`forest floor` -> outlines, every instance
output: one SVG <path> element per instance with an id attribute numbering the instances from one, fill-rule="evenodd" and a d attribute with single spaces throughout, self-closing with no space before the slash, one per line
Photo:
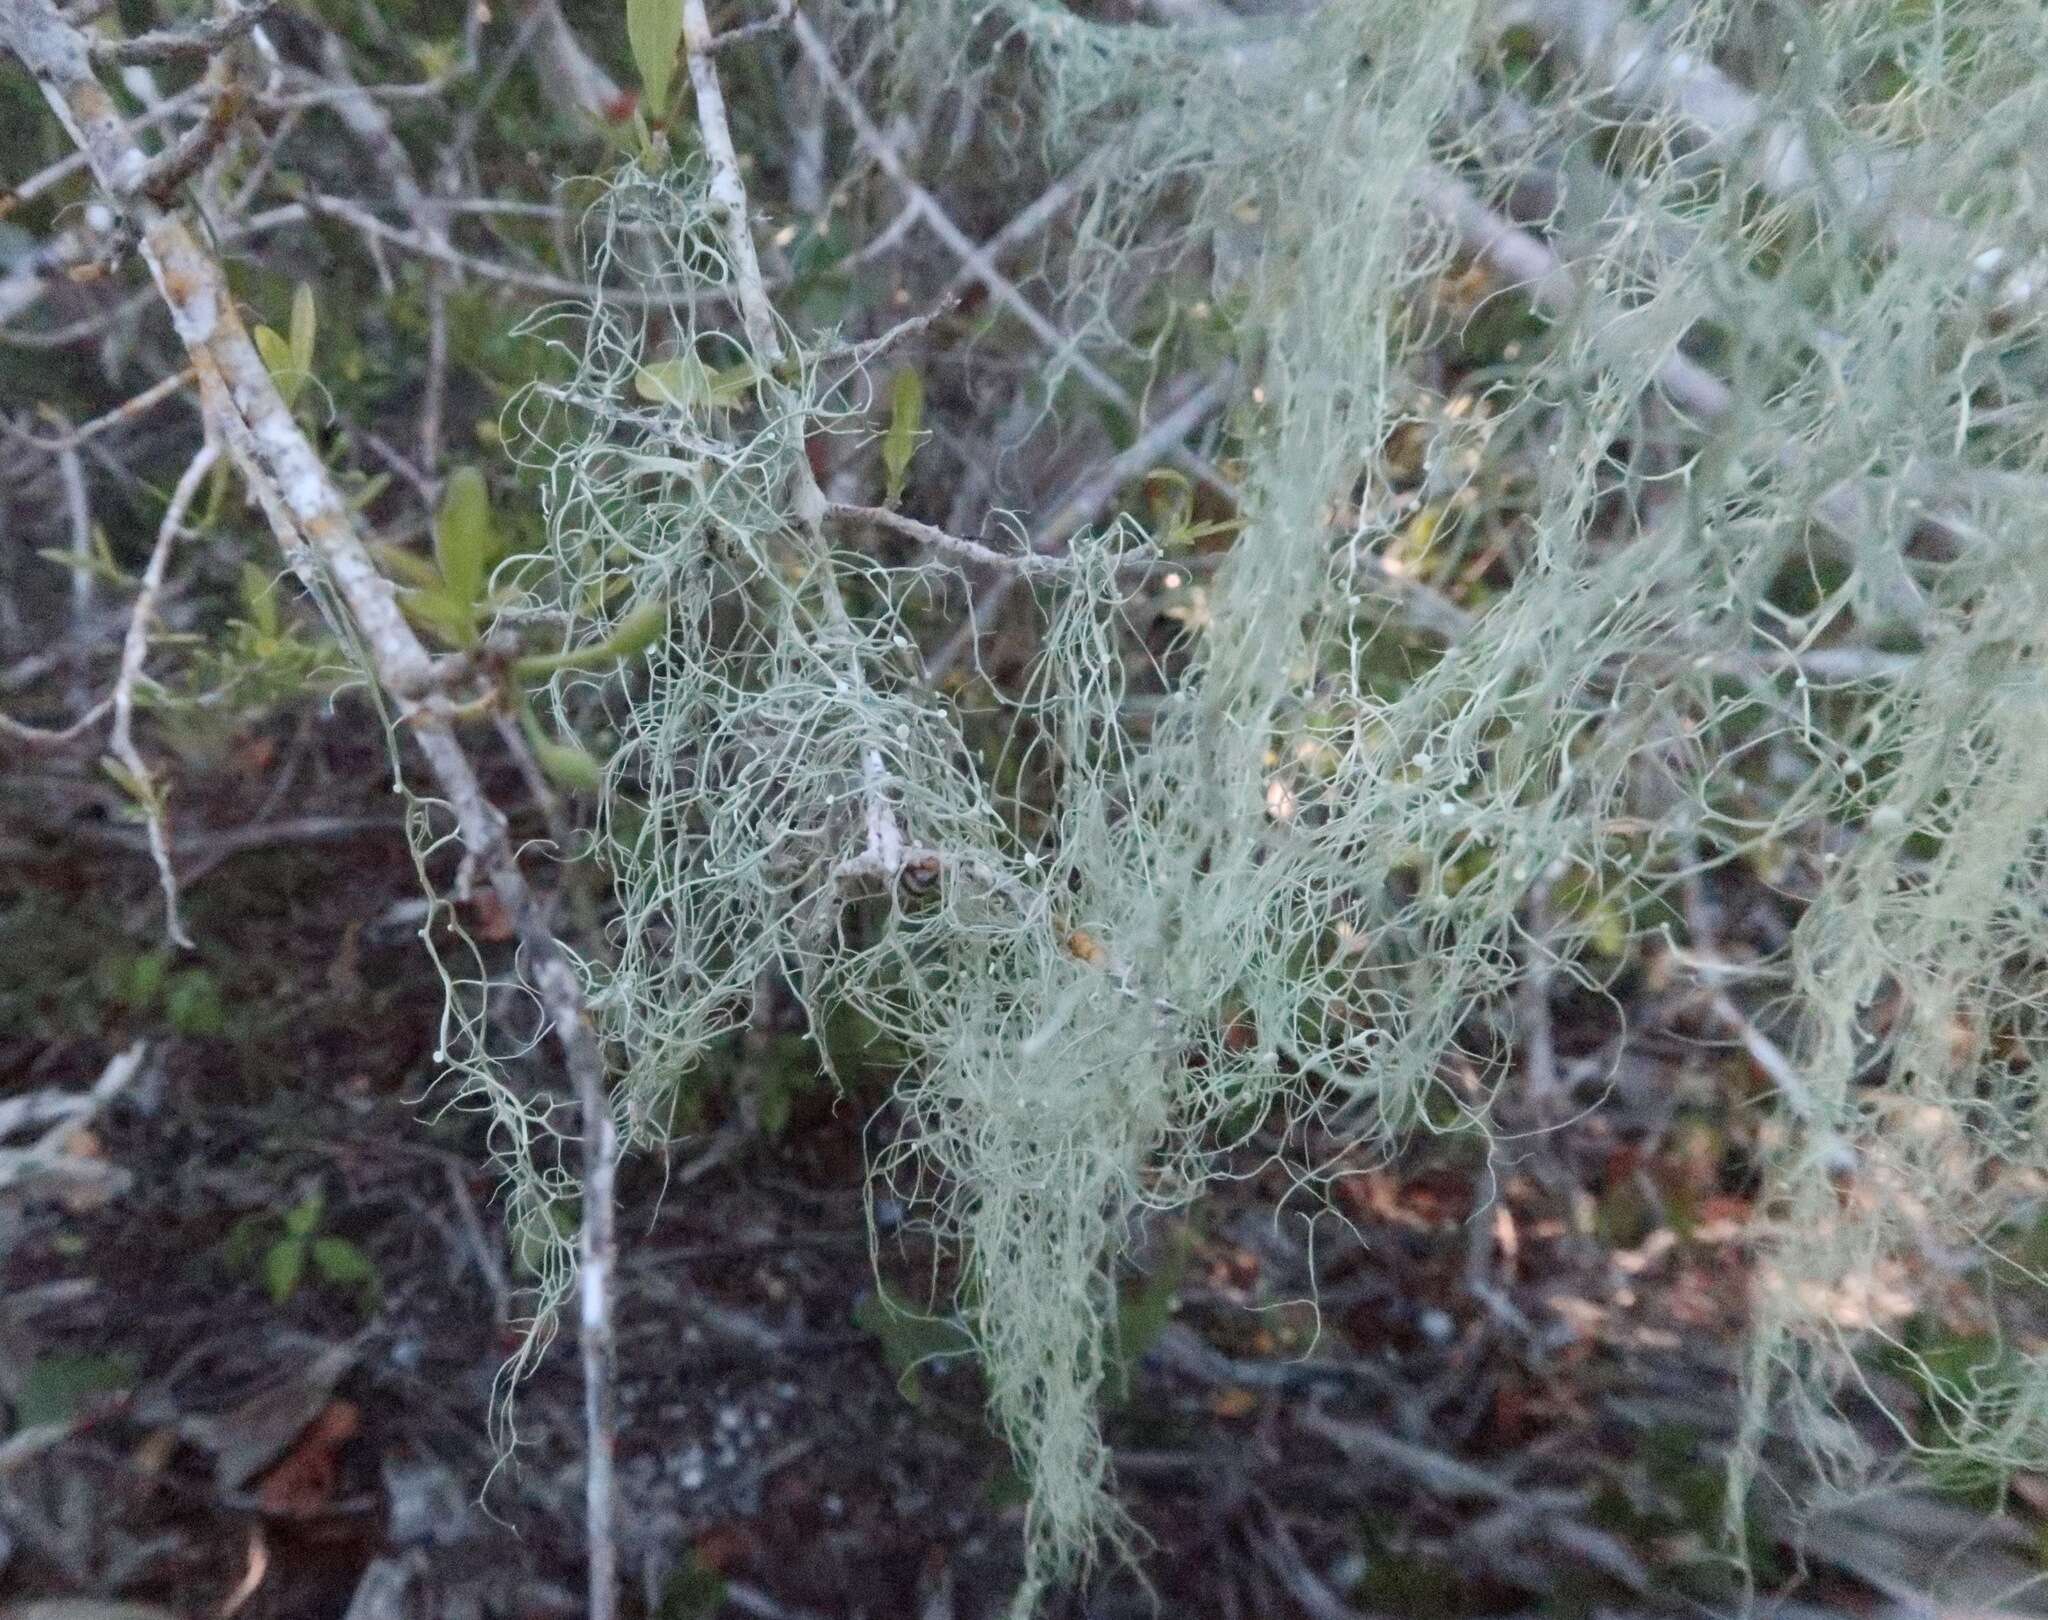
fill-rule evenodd
<path id="1" fill-rule="evenodd" d="M 245 762 L 270 774 L 280 747 L 344 825 L 337 837 L 230 848 L 190 885 L 198 957 L 168 963 L 150 939 L 148 869 L 110 829 L 106 865 L 85 871 L 55 843 L 18 849 L 0 928 L 6 971 L 5 1095 L 88 1087 L 120 1053 L 140 1051 L 132 1081 L 62 1148 L 82 1171 L 51 1196 L 0 1199 L 0 1369 L 14 1424 L 0 1454 L 0 1614 L 272 1620 L 567 1616 L 581 1611 L 581 1392 L 569 1333 L 499 1407 L 522 1304 L 476 1117 L 440 1109 L 430 1086 L 440 987 L 418 943 L 419 889 L 401 837 L 341 786 L 366 780 L 363 735 L 332 719 Z M 1344 1160 L 1327 1142 L 1264 1140 L 1194 1211 L 1152 1229 L 1120 1323 L 1129 1377 L 1106 1394 L 1131 1551 L 1052 1606 L 1066 1615 L 1408 1616 L 1776 1613 L 1797 1616 L 2038 1613 L 2047 1484 L 2020 1478 L 2000 1501 L 1963 1481 L 1940 1493 L 1909 1478 L 1817 1510 L 1797 1445 L 1774 1438 L 1746 1515 L 1747 1572 L 1731 1556 L 1725 1486 L 1749 1293 L 1753 1166 L 1767 1082 L 1697 999 L 1650 968 L 1593 995 L 1550 998 L 1548 1118 L 1504 1096 L 1491 1137 L 1452 1118 L 1390 1158 Z M 629 1615 L 982 1616 L 1000 1614 L 1017 1581 L 1023 1496 L 953 1327 L 915 1312 L 944 1268 L 886 1200 L 868 1209 L 864 1147 L 891 1124 L 882 1093 L 843 1096 L 802 1074 L 736 1108 L 712 1087 L 701 1129 L 627 1172 L 620 1302 L 622 1541 Z M 227 781 L 217 803 L 187 803 L 183 827 L 232 826 L 241 794 Z M 1293 1166 L 1338 1170 L 1308 1187 Z"/>

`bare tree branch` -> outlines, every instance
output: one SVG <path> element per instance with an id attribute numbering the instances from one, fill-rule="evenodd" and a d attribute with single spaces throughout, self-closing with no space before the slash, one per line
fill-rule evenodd
<path id="1" fill-rule="evenodd" d="M 289 563 L 309 589 L 339 596 L 374 674 L 421 751 L 457 824 L 468 858 L 486 877 L 516 931 L 525 968 L 565 1062 L 582 1114 L 586 1169 L 583 1330 L 586 1343 L 609 1344 L 609 1270 L 613 1263 L 612 1204 L 616 1140 L 603 1059 L 576 973 L 515 860 L 502 814 L 486 795 L 461 740 L 434 704 L 435 663 L 399 609 L 393 588 L 377 569 L 339 489 L 281 398 L 238 313 L 219 265 L 202 246 L 181 212 L 136 189 L 150 164 L 95 72 L 89 42 L 46 0 L 0 0 L 0 40 L 27 66 L 109 197 L 128 211 L 140 233 L 142 252 L 190 359 L 206 413 L 261 506 Z M 608 1359 L 586 1357 L 591 1523 L 590 1614 L 608 1620 L 616 1613 L 616 1556 L 612 1527 L 611 1388 Z"/>
<path id="2" fill-rule="evenodd" d="M 132 731 L 135 693 L 147 653 L 150 621 L 163 585 L 169 557 L 199 487 L 217 459 L 219 444 L 209 428 L 201 448 L 188 464 L 167 504 L 124 640 L 122 660 L 113 695 L 114 720 L 108 749 L 129 774 L 131 788 L 143 811 L 150 853 L 156 866 L 165 904 L 165 928 L 169 939 L 183 949 L 194 948 L 180 914 L 178 883 L 172 862 L 162 790 L 134 742 Z"/>
<path id="3" fill-rule="evenodd" d="M 93 40 L 89 47 L 92 59 L 96 64 L 128 66 L 208 58 L 222 47 L 244 36 L 276 8 L 277 0 L 258 0 L 253 5 L 223 7 L 223 14 L 202 28 L 186 31 L 160 31 L 117 40 Z"/>

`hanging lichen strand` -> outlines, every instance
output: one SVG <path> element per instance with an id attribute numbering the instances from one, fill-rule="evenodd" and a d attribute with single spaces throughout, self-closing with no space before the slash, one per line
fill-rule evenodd
<path id="1" fill-rule="evenodd" d="M 1164 844 L 1201 848 L 1215 931 L 1274 947 L 1239 978 L 1267 1049 L 1397 1119 L 1465 1032 L 1494 1029 L 1518 959 L 1578 968 L 1585 924 L 1535 901 L 1566 883 L 1635 899 L 1602 923 L 1685 931 L 1708 988 L 1724 983 L 1701 879 L 1730 862 L 1781 885 L 1801 916 L 1789 949 L 1739 964 L 1744 993 L 1800 1032 L 1779 1082 L 1738 1486 L 1782 1443 L 1801 1468 L 1852 1485 L 1870 1458 L 1832 1406 L 1860 1350 L 1889 1337 L 1905 1263 L 2038 1289 L 1997 1240 L 2036 1216 L 2044 1161 L 2038 1079 L 2048 962 L 2042 610 L 2048 606 L 2040 203 L 2048 158 L 2048 11 L 2038 4 L 1663 7 L 1654 31 L 1617 4 L 1533 0 L 1462 10 L 1366 2 L 1198 29 L 1094 28 L 1044 6 L 989 8 L 934 24 L 927 51 L 996 16 L 1033 53 L 1061 160 L 1112 149 L 1123 159 L 1085 213 L 1074 308 L 1115 309 L 1125 272 L 1206 252 L 1223 296 L 1238 294 L 1268 404 L 1247 529 L 1215 604 L 1199 690 L 1145 761 Z M 1405 537 L 1375 454 L 1409 423 L 1445 447 L 1428 493 L 1510 550 L 1513 582 L 1474 617 L 1387 587 L 1373 570 Z M 2048 1459 L 2048 1372 L 2039 1356 L 2001 1348 L 1964 1376 L 1924 1377 L 1939 1429 L 1899 1428 L 1934 1464 L 1989 1478 Z M 1403 362 L 1442 332 L 1430 241 L 1449 239 L 1503 301 L 1541 318 L 1489 373 L 1484 427 L 1453 420 Z M 1369 687 L 1363 657 L 1389 615 L 1448 642 L 1436 663 L 1392 694 Z M 1244 827 L 1241 884 L 1215 851 Z M 1351 1020 L 1362 1061 L 1330 1037 Z"/>
<path id="2" fill-rule="evenodd" d="M 698 174 L 625 167 L 594 214 L 594 282 L 636 291 L 551 324 L 574 377 L 528 395 L 526 421 L 550 481 L 548 607 L 584 625 L 667 602 L 668 630 L 629 692 L 570 672 L 554 683 L 564 712 L 611 706 L 602 852 L 618 880 L 612 958 L 591 972 L 631 1137 L 658 1136 L 672 1089 L 747 1017 L 764 975 L 786 975 L 814 1023 L 851 1008 L 903 1053 L 900 1130 L 875 1167 L 955 1247 L 998 1418 L 1032 1483 L 1026 1603 L 1116 1529 L 1095 1402 L 1112 1347 L 1115 1266 L 1139 1211 L 1186 1201 L 1217 1168 L 1227 1121 L 1312 1114 L 1352 1138 L 1412 1125 L 1456 1052 L 1482 1080 L 1508 1074 L 1509 992 L 1531 961 L 1578 973 L 1595 930 L 1681 928 L 1713 868 L 1739 861 L 1778 880 L 1803 917 L 1789 949 L 1742 966 L 1805 1030 L 1784 1077 L 1772 1212 L 1799 1233 L 1760 1273 L 1748 1460 L 1790 1414 L 1813 1450 L 1852 1464 L 1826 1399 L 1880 1314 L 1845 1303 L 1900 1254 L 1988 1238 L 2036 1184 L 2048 712 L 2039 659 L 2048 580 L 2038 304 L 1988 244 L 2024 240 L 2048 147 L 2048 17 L 2036 0 L 1778 12 L 1746 125 L 1702 129 L 1726 107 L 1682 92 L 1749 10 L 1702 5 L 1686 38 L 1635 37 L 1629 75 L 1555 7 L 1338 1 L 1267 24 L 1102 27 L 1040 5 L 956 10 L 933 0 L 892 43 L 906 62 L 993 60 L 991 29 L 1028 51 L 1045 141 L 1065 163 L 1097 155 L 1065 307 L 1100 338 L 1127 277 L 1204 262 L 1259 388 L 1240 536 L 1183 679 L 1141 726 L 1126 723 L 1128 527 L 1082 538 L 1039 582 L 1047 622 L 1028 711 L 1054 801 L 1005 803 L 912 661 L 897 609 L 945 558 L 895 568 L 834 547 L 810 503 L 805 438 L 842 427 L 851 364 L 814 336 L 773 373 L 729 334 L 730 278 Z M 1436 437 L 1431 499 L 1499 537 L 1512 582 L 1469 613 L 1389 576 L 1413 515 L 1390 492 L 1385 447 L 1415 425 Z M 1428 390 L 1420 359 L 1456 331 L 1445 271 L 1462 257 L 1529 309 L 1529 333 L 1485 381 L 1488 410 L 1453 420 Z M 1951 1398 L 1954 1448 L 2010 1465 L 2042 1456 L 2042 1384 L 2018 1358 Z M 1371 656 L 1397 630 L 1431 649 L 1391 686 Z M 1538 905 L 1567 885 L 1621 899 L 1603 908 Z M 513 1129 L 532 1123 L 502 1085 L 489 1098 Z M 977 93 L 969 72 L 922 78 Z"/>

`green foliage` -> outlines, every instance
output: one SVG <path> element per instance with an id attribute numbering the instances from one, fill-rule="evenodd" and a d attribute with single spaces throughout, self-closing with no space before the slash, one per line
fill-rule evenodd
<path id="1" fill-rule="evenodd" d="M 660 1599 L 655 1610 L 656 1620 L 712 1620 L 725 1606 L 727 1584 L 724 1578 L 701 1562 L 693 1550 L 663 1584 Z"/>
<path id="2" fill-rule="evenodd" d="M 665 405 L 684 411 L 703 409 L 722 411 L 736 409 L 744 403 L 761 378 L 749 360 L 714 369 L 693 353 L 684 353 L 641 366 L 634 375 L 633 386 L 636 397 L 653 404 Z"/>
<path id="3" fill-rule="evenodd" d="M 42 1354 L 28 1364 L 13 1403 L 16 1431 L 70 1422 L 88 1409 L 96 1399 L 133 1387 L 138 1373 L 137 1359 L 129 1353 L 119 1352 L 103 1354 Z"/>
<path id="4" fill-rule="evenodd" d="M 227 1012 L 219 983 L 212 970 L 203 966 L 172 967 L 176 959 L 168 949 L 157 949 L 132 957 L 113 957 L 108 987 L 110 996 L 134 1013 L 160 1016 L 176 1034 L 196 1037 L 221 1035 L 228 1030 Z"/>
<path id="5" fill-rule="evenodd" d="M 252 334 L 259 352 L 287 406 L 293 405 L 313 373 L 317 332 L 317 311 L 313 291 L 309 285 L 301 283 L 293 295 L 288 338 L 267 325 L 257 325 Z"/>
<path id="6" fill-rule="evenodd" d="M 642 80 L 645 112 L 652 123 L 665 120 L 672 81 L 683 30 L 683 0 L 626 0 L 627 31 L 635 66 Z"/>
<path id="7" fill-rule="evenodd" d="M 489 492 L 481 471 L 471 465 L 458 468 L 449 476 L 434 523 L 434 551 L 442 588 L 453 602 L 475 608 L 481 601 L 490 570 L 503 553 L 503 546 L 492 520 Z"/>
<path id="8" fill-rule="evenodd" d="M 230 1233 L 224 1253 L 230 1268 L 255 1269 L 274 1304 L 283 1307 L 296 1296 L 309 1273 L 323 1285 L 352 1297 L 364 1312 L 373 1308 L 381 1292 L 381 1278 L 371 1258 L 349 1240 L 321 1230 L 325 1211 L 323 1196 L 316 1190 L 309 1192 L 281 1216 L 260 1215 L 245 1216 Z"/>
<path id="9" fill-rule="evenodd" d="M 454 648 L 472 647 L 498 603 L 490 587 L 494 570 L 507 554 L 507 543 L 493 515 L 488 487 L 479 469 L 465 465 L 451 474 L 435 515 L 433 563 L 395 546 L 380 547 L 379 556 L 391 572 L 410 583 L 399 599 L 409 617 L 426 632 Z"/>
<path id="10" fill-rule="evenodd" d="M 885 505 L 892 508 L 900 501 L 906 475 L 919 443 L 924 404 L 923 381 L 914 368 L 905 368 L 896 374 L 890 389 L 891 418 L 883 440 L 882 452 L 886 478 Z"/>
<path id="11" fill-rule="evenodd" d="M 546 735 L 530 711 L 522 708 L 519 719 L 529 745 L 541 767 L 555 784 L 572 792 L 597 793 L 603 786 L 603 773 L 601 764 L 578 742 L 557 740 Z"/>
<path id="12" fill-rule="evenodd" d="M 895 1296 L 885 1284 L 878 1284 L 874 1291 L 861 1297 L 852 1315 L 855 1325 L 874 1336 L 906 1400 L 915 1405 L 921 1402 L 920 1368 L 972 1354 L 976 1344 L 967 1323 L 957 1316 L 934 1316 Z"/>

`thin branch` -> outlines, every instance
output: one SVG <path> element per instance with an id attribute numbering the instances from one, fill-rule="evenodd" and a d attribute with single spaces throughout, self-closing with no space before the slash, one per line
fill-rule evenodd
<path id="1" fill-rule="evenodd" d="M 870 524 L 889 530 L 940 553 L 967 562 L 1019 572 L 1043 571 L 1060 567 L 1056 558 L 1028 553 L 1003 552 L 885 508 L 844 503 L 828 503 L 824 514 L 830 520 Z"/>
<path id="2" fill-rule="evenodd" d="M 387 223 L 353 200 L 326 194 L 306 194 L 300 203 L 282 205 L 244 221 L 233 233 L 238 239 L 322 215 L 341 220 L 366 235 L 421 258 L 438 262 L 500 284 L 579 302 L 591 301 L 598 293 L 590 284 L 527 267 L 499 264 Z M 630 287 L 607 287 L 601 291 L 605 303 L 627 307 L 666 307 L 667 295 Z"/>
<path id="3" fill-rule="evenodd" d="M 89 42 L 46 0 L 0 0 L 0 41 L 27 65 L 64 127 L 87 154 L 102 189 L 132 214 L 147 263 L 197 375 L 204 407 L 268 520 L 287 559 L 310 591 L 340 598 L 366 662 L 425 758 L 472 864 L 486 875 L 518 938 L 523 966 L 564 1060 L 582 1115 L 586 1170 L 584 1332 L 585 1344 L 609 1347 L 609 1273 L 615 1250 L 612 1203 L 616 1141 L 603 1058 L 575 970 L 514 859 L 503 815 L 485 794 L 472 762 L 447 719 L 431 703 L 435 663 L 400 610 L 392 584 L 377 570 L 342 492 L 287 408 L 244 325 L 220 266 L 201 245 L 182 212 L 133 193 L 133 180 L 149 163 L 93 69 Z M 611 1519 L 611 1385 L 604 1356 L 586 1357 L 591 1525 L 591 1620 L 611 1620 L 616 1613 L 616 1557 Z"/>
<path id="4" fill-rule="evenodd" d="M 779 328 L 763 282 L 749 217 L 747 196 L 729 126 L 720 82 L 710 54 L 717 48 L 703 0 L 683 0 L 683 37 L 696 104 L 697 117 L 711 171 L 707 194 L 720 225 L 748 339 L 756 364 L 769 371 L 778 370 L 785 360 Z M 794 12 L 792 18 L 801 38 L 808 25 Z"/>
<path id="5" fill-rule="evenodd" d="M 278 0 L 259 0 L 254 4 L 242 8 L 226 7 L 223 14 L 202 28 L 191 30 L 165 30 L 122 39 L 93 40 L 88 47 L 95 64 L 128 66 L 203 59 L 247 34 L 275 8 Z"/>
<path id="6" fill-rule="evenodd" d="M 149 623 L 160 595 L 171 551 L 192 503 L 218 456 L 219 443 L 210 431 L 178 481 L 166 508 L 125 636 L 120 671 L 113 692 L 114 719 L 108 749 L 126 770 L 145 818 L 148 845 L 164 898 L 166 934 L 176 946 L 190 950 L 194 945 L 181 919 L 178 886 L 169 844 L 163 796 L 132 736 L 134 700 L 148 648 Z"/>
<path id="7" fill-rule="evenodd" d="M 800 9 L 792 15 L 789 28 L 828 92 L 847 117 L 863 150 L 919 211 L 935 235 L 1043 345 L 1067 362 L 1088 385 L 1135 421 L 1143 414 L 1137 402 L 1118 382 L 1082 352 L 1031 304 L 995 263 L 986 250 L 969 238 L 908 170 L 833 61 L 830 50 Z M 1239 494 L 1232 482 L 1207 460 L 1182 447 L 1172 451 L 1176 462 L 1232 500 Z"/>
<path id="8" fill-rule="evenodd" d="M 72 151 L 0 195 L 0 219 L 87 168 L 83 153 Z M 131 133 L 138 135 L 172 119 L 205 95 L 207 87 L 203 80 L 179 91 L 137 117 L 131 125 Z"/>
<path id="9" fill-rule="evenodd" d="M 93 727 L 111 711 L 113 701 L 109 698 L 100 700 L 76 719 L 61 728 L 43 728 L 19 721 L 0 711 L 0 734 L 30 747 L 45 748 L 61 747 L 75 740 Z"/>
<path id="10" fill-rule="evenodd" d="M 1076 532 L 1092 521 L 1125 484 L 1151 470 L 1166 452 L 1195 430 L 1227 397 L 1236 379 L 1235 368 L 1227 365 L 1186 400 L 1146 429 L 1129 447 L 1070 489 L 1032 534 L 1029 549 L 1033 555 L 1057 555 Z M 926 681 L 935 683 L 951 672 L 1000 611 L 1015 586 L 1015 564 L 971 605 L 966 620 L 925 665 Z"/>
<path id="11" fill-rule="evenodd" d="M 92 526 L 81 459 L 74 444 L 57 452 L 58 467 L 70 528 L 70 551 L 73 572 L 70 582 L 70 597 L 73 645 L 69 678 L 74 706 L 83 706 L 87 688 L 85 624 L 92 614 L 95 581 L 89 565 L 92 560 Z"/>
<path id="12" fill-rule="evenodd" d="M 796 0 L 777 0 L 774 12 L 768 17 L 728 29 L 712 37 L 705 47 L 706 53 L 716 53 L 747 41 L 778 31 L 787 26 L 796 9 Z"/>
<path id="13" fill-rule="evenodd" d="M 55 455 L 75 450 L 92 438 L 115 427 L 131 423 L 194 381 L 194 372 L 188 367 L 158 381 L 118 406 L 54 439 L 43 439 L 0 420 L 0 426 L 22 442 L 38 450 Z"/>
<path id="14" fill-rule="evenodd" d="M 73 1135 L 106 1107 L 142 1073 L 148 1053 L 147 1043 L 137 1040 L 109 1061 L 94 1084 L 84 1094 L 48 1090 L 0 1100 L 0 1139 L 28 1128 L 43 1127 L 34 1141 L 22 1147 L 0 1146 L 0 1192 L 9 1192 L 34 1180 L 62 1178 L 76 1181 L 124 1176 L 124 1172 L 110 1170 L 102 1161 L 64 1151 Z"/>
<path id="15" fill-rule="evenodd" d="M 1948 258 L 2009 315 L 2036 299 L 2048 283 L 2040 257 L 2021 262 L 2005 247 L 1980 248 L 1961 222 L 1914 207 L 1900 195 L 1900 180 L 1913 171 L 1911 152 L 1874 151 L 1841 134 L 1832 137 L 1832 152 L 1817 152 L 1807 125 L 1797 112 L 1779 113 L 1716 66 L 1705 51 L 1666 48 L 1616 0 L 1505 0 L 1489 19 L 1494 32 L 1524 27 L 1579 68 L 1613 102 L 1629 110 L 1676 118 L 1698 152 L 1715 157 L 1731 153 L 1759 187 L 1774 198 L 1824 205 L 1832 201 L 1847 213 L 1849 225 L 1872 232 L 1890 252 L 1931 252 Z"/>
<path id="16" fill-rule="evenodd" d="M 221 84 L 208 105 L 206 116 L 175 144 L 152 161 L 135 182 L 136 188 L 155 202 L 164 203 L 211 159 L 225 140 L 245 104 L 245 91 L 231 78 Z"/>
<path id="17" fill-rule="evenodd" d="M 1578 278 L 1549 245 L 1490 209 L 1463 182 L 1444 169 L 1429 164 L 1418 176 L 1416 188 L 1426 210 L 1453 231 L 1461 247 L 1502 281 L 1522 290 L 1533 305 L 1551 317 L 1565 317 L 1588 297 Z M 1734 393 L 1724 381 L 1675 350 L 1658 363 L 1654 375 L 1674 403 L 1700 421 L 1709 422 L 1723 418 L 1734 407 Z M 1593 322 L 1598 331 L 1614 330 L 1612 321 Z"/>

